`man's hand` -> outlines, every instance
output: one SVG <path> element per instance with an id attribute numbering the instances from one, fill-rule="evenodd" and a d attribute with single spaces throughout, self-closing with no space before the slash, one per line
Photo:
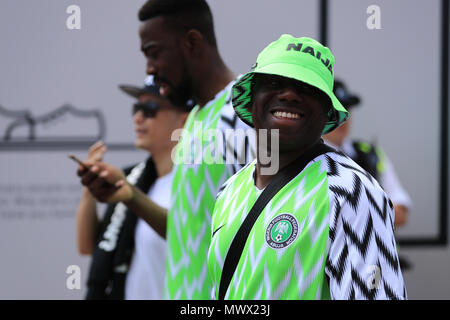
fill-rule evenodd
<path id="1" fill-rule="evenodd" d="M 90 192 L 98 201 L 102 202 L 113 203 L 123 201 L 128 201 L 132 199 L 134 194 L 132 186 L 127 183 L 123 171 L 109 164 L 95 161 L 95 162 L 86 161 L 86 165 L 91 169 L 87 170 L 80 167 L 77 172 L 81 179 L 81 183 L 88 188 Z"/>
<path id="2" fill-rule="evenodd" d="M 97 141 L 95 144 L 90 147 L 86 161 L 87 162 L 101 162 L 103 161 L 103 157 L 107 150 L 107 148 L 102 141 Z"/>
<path id="3" fill-rule="evenodd" d="M 107 148 L 101 140 L 99 141 L 98 141 L 89 148 L 88 154 L 87 158 L 84 163 L 89 167 L 90 167 L 96 163 L 101 162 L 103 161 L 103 157 L 107 150 Z M 77 173 L 80 177 L 81 176 L 85 170 L 80 164 L 78 167 Z"/>

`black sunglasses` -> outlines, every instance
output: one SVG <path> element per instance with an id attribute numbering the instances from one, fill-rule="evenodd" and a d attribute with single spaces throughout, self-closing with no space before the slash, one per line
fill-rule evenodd
<path id="1" fill-rule="evenodd" d="M 160 108 L 158 103 L 151 101 L 147 101 L 149 102 L 138 102 L 133 105 L 132 114 L 135 115 L 138 111 L 142 111 L 143 116 L 147 118 L 151 118 L 155 117 L 157 113 Z"/>

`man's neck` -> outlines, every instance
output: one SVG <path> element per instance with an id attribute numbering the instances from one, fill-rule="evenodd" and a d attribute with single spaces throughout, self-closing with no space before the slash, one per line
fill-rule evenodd
<path id="1" fill-rule="evenodd" d="M 197 74 L 198 74 L 195 96 L 197 103 L 202 107 L 204 106 L 211 100 L 233 80 L 235 79 L 235 75 L 223 62 L 221 58 L 218 56 L 211 61 L 215 61 L 212 63 L 204 64 L 204 70 L 198 70 Z"/>
<path id="2" fill-rule="evenodd" d="M 172 159 L 171 158 L 172 152 L 172 148 L 168 148 L 167 150 L 153 150 L 153 152 L 150 152 L 157 171 L 157 176 L 160 177 L 164 176 L 171 172 L 173 165 Z"/>
<path id="3" fill-rule="evenodd" d="M 260 189 L 264 189 L 271 181 L 280 170 L 287 166 L 298 158 L 305 154 L 305 152 L 314 146 L 314 145 L 303 148 L 303 149 L 299 150 L 290 151 L 282 152 L 280 150 L 279 157 L 279 168 L 277 172 L 273 174 L 269 175 L 261 175 L 261 164 L 257 159 L 255 174 L 255 183 L 256 187 Z M 319 143 L 320 141 L 316 142 Z"/>
<path id="4" fill-rule="evenodd" d="M 345 140 L 346 139 L 331 139 L 328 137 L 324 138 L 325 143 L 326 142 L 330 145 L 335 148 L 342 148 L 343 144 Z"/>

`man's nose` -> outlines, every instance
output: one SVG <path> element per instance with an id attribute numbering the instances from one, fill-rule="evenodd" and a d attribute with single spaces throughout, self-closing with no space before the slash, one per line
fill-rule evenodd
<path id="1" fill-rule="evenodd" d="M 156 74 L 156 70 L 157 70 L 154 64 L 149 61 L 147 62 L 146 71 L 147 75 L 154 75 Z"/>
<path id="2" fill-rule="evenodd" d="M 143 111 L 142 110 L 138 110 L 133 116 L 133 119 L 135 123 L 141 123 L 144 119 L 145 118 L 143 114 Z"/>
<path id="3" fill-rule="evenodd" d="M 278 97 L 280 100 L 293 101 L 300 101 L 302 100 L 302 96 L 298 88 L 295 87 L 297 86 L 291 85 L 287 85 L 279 90 Z"/>

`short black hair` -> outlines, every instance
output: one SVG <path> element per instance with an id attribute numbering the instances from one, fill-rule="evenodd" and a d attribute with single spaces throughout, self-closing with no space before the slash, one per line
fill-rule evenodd
<path id="1" fill-rule="evenodd" d="M 158 16 L 172 17 L 174 20 L 173 26 L 183 31 L 187 31 L 190 29 L 195 29 L 202 33 L 211 45 L 217 48 L 217 44 L 215 34 L 212 14 L 209 6 L 205 0 L 148 0 L 141 8 L 138 13 L 138 19 L 142 22 Z"/>

